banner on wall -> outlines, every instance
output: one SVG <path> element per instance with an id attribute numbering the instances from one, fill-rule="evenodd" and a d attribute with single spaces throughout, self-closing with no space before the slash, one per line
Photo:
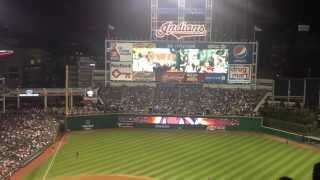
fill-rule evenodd
<path id="1" fill-rule="evenodd" d="M 201 74 L 193 73 L 186 73 L 185 75 L 185 79 L 183 79 L 187 82 L 192 82 L 197 83 L 195 82 L 200 82 L 202 78 L 201 79 Z"/>
<path id="2" fill-rule="evenodd" d="M 230 64 L 229 68 L 228 81 L 230 83 L 250 83 L 251 81 L 251 65 L 249 64 Z"/>
<path id="3" fill-rule="evenodd" d="M 151 72 L 133 72 L 133 80 L 136 81 L 155 81 L 155 73 Z"/>
<path id="4" fill-rule="evenodd" d="M 161 75 L 159 79 L 161 81 L 176 81 L 180 82 L 184 81 L 185 77 L 185 73 L 181 72 L 165 72 L 162 74 Z"/>
<path id="5" fill-rule="evenodd" d="M 110 66 L 110 76 L 111 80 L 122 81 L 131 81 L 132 79 L 132 63 L 130 62 L 112 62 Z"/>
<path id="6" fill-rule="evenodd" d="M 203 81 L 203 82 L 208 83 L 226 83 L 227 79 L 227 74 L 223 73 L 217 73 L 215 74 L 204 74 Z"/>
<path id="7" fill-rule="evenodd" d="M 134 43 L 133 46 L 133 48 L 156 48 L 156 44 L 154 43 Z"/>
<path id="8" fill-rule="evenodd" d="M 120 43 L 114 42 L 112 43 L 111 44 L 110 57 L 111 61 L 132 61 L 132 52 L 133 44 L 131 43 Z"/>
<path id="9" fill-rule="evenodd" d="M 231 45 L 230 48 L 230 57 L 229 64 L 251 64 L 252 62 L 252 46 L 250 45 L 239 44 L 237 45 Z"/>
<path id="10" fill-rule="evenodd" d="M 136 123 L 152 124 L 159 125 L 198 125 L 213 126 L 217 129 L 225 129 L 226 126 L 238 126 L 240 125 L 240 121 L 235 119 L 213 118 L 193 117 L 181 117 L 161 116 L 148 116 L 141 118 L 137 119 Z"/>

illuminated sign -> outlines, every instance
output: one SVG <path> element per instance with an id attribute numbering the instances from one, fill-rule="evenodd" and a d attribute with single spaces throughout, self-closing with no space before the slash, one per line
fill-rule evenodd
<path id="1" fill-rule="evenodd" d="M 113 62 L 112 61 L 110 70 L 111 80 L 130 81 L 132 80 L 132 63 L 130 62 Z"/>
<path id="2" fill-rule="evenodd" d="M 38 93 L 34 93 L 33 90 L 27 90 L 26 89 L 25 94 L 19 94 L 20 97 L 36 97 L 40 95 Z"/>
<path id="3" fill-rule="evenodd" d="M 89 97 L 93 97 L 94 93 L 92 90 L 88 90 L 87 93 L 88 98 Z"/>
<path id="4" fill-rule="evenodd" d="M 231 64 L 229 67 L 228 82 L 231 83 L 250 83 L 251 81 L 251 65 L 249 64 Z"/>
<path id="5" fill-rule="evenodd" d="M 185 22 L 183 22 L 179 24 L 174 24 L 174 23 L 170 21 L 166 21 L 168 22 L 163 23 L 160 27 L 156 34 L 157 39 L 158 38 L 162 38 L 166 36 L 173 36 L 177 39 L 180 39 L 188 37 L 205 36 L 207 35 L 207 31 L 205 25 L 203 24 L 189 24 Z"/>
<path id="6" fill-rule="evenodd" d="M 0 50 L 0 58 L 2 56 L 6 56 L 14 54 L 14 51 L 12 50 Z"/>

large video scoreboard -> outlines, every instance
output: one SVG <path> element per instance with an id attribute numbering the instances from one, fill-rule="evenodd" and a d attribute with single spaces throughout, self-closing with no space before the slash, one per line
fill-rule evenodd
<path id="1" fill-rule="evenodd" d="M 106 41 L 106 66 L 110 68 L 110 81 L 164 81 L 193 82 L 216 83 L 252 83 L 256 73 L 256 60 L 253 55 L 255 52 L 255 43 L 248 42 L 244 43 L 191 43 L 183 42 L 185 43 L 151 42 L 110 41 Z"/>

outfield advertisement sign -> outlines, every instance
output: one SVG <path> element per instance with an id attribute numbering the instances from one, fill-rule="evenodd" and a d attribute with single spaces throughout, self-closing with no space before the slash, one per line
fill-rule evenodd
<path id="1" fill-rule="evenodd" d="M 86 119 L 82 125 L 82 128 L 85 130 L 90 130 L 94 128 L 94 120 L 88 119 L 87 120 Z"/>
<path id="2" fill-rule="evenodd" d="M 189 82 L 195 82 L 193 83 L 201 82 L 201 78 L 202 79 L 200 74 L 194 73 L 187 73 L 186 75 L 185 73 L 184 81 Z"/>
<path id="3" fill-rule="evenodd" d="M 226 83 L 227 81 L 227 75 L 223 73 L 218 73 L 216 74 L 205 74 L 203 77 L 203 82 L 210 83 Z"/>
<path id="4" fill-rule="evenodd" d="M 224 126 L 239 126 L 240 122 L 239 120 L 235 119 L 216 118 L 196 117 L 186 117 L 168 116 L 146 116 L 139 119 L 139 123 L 149 124 L 166 125 L 196 125 L 215 126 L 219 127 Z"/>
<path id="5" fill-rule="evenodd" d="M 110 66 L 110 76 L 111 80 L 122 81 L 132 81 L 132 63 L 130 62 L 112 62 Z"/>
<path id="6" fill-rule="evenodd" d="M 185 73 L 181 72 L 166 72 L 162 74 L 159 78 L 160 81 L 174 81 L 183 82 L 185 78 Z"/>
<path id="7" fill-rule="evenodd" d="M 251 64 L 252 62 L 252 45 L 237 44 L 239 45 L 234 45 L 230 46 L 230 50 L 231 54 L 229 62 L 229 64 Z"/>
<path id="8" fill-rule="evenodd" d="M 251 65 L 249 64 L 233 64 L 229 66 L 228 82 L 231 83 L 250 83 L 251 81 Z"/>
<path id="9" fill-rule="evenodd" d="M 134 43 L 133 46 L 133 48 L 156 48 L 156 44 L 154 43 Z"/>
<path id="10" fill-rule="evenodd" d="M 110 57 L 111 61 L 132 61 L 132 52 L 133 44 L 131 43 L 116 43 L 116 42 L 111 44 Z"/>
<path id="11" fill-rule="evenodd" d="M 133 72 L 133 81 L 155 81 L 155 73 L 151 72 Z"/>

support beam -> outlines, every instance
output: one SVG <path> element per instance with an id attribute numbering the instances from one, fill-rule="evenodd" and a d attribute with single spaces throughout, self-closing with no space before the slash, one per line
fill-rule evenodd
<path id="1" fill-rule="evenodd" d="M 69 72 L 68 65 L 66 65 L 65 70 L 65 114 L 67 117 L 69 113 L 68 102 L 68 81 L 69 77 L 68 76 Z"/>
<path id="2" fill-rule="evenodd" d="M 6 105 L 5 100 L 6 102 L 6 98 L 7 97 L 3 96 L 3 101 L 2 99 L 3 103 L 3 113 L 7 112 L 6 111 Z"/>
<path id="3" fill-rule="evenodd" d="M 20 96 L 17 96 L 17 109 L 20 109 L 21 105 L 21 101 Z"/>
<path id="4" fill-rule="evenodd" d="M 71 111 L 73 108 L 73 94 L 72 96 L 73 92 L 72 94 L 72 88 L 70 88 L 70 106 L 69 107 Z"/>
<path id="5" fill-rule="evenodd" d="M 48 102 L 47 97 L 47 91 L 44 87 L 43 90 L 44 94 L 43 92 L 44 96 L 44 109 L 46 112 L 47 108 L 47 100 Z"/>

